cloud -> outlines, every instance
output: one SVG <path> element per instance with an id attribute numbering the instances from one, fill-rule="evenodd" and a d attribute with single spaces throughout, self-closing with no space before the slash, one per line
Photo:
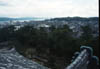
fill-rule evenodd
<path id="1" fill-rule="evenodd" d="M 8 6 L 8 4 L 2 1 L 0 1 L 0 6 Z"/>
<path id="2" fill-rule="evenodd" d="M 74 16 L 80 16 L 87 17 L 94 16 L 98 16 L 98 0 L 11 0 L 13 1 L 9 0 L 0 0 L 0 16 L 15 17 L 59 17 Z"/>

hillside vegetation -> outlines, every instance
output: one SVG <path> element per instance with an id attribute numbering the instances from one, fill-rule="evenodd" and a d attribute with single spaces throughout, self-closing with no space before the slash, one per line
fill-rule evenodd
<path id="1" fill-rule="evenodd" d="M 82 45 L 91 46 L 94 50 L 94 54 L 98 56 L 99 56 L 99 36 L 93 37 L 93 32 L 89 25 L 83 26 L 81 28 L 83 32 L 81 36 L 78 38 L 72 35 L 76 34 L 70 29 L 68 25 L 64 25 L 61 27 L 56 28 L 55 26 L 48 27 L 50 28 L 40 27 L 39 29 L 35 28 L 33 27 L 35 26 L 25 26 L 15 31 L 15 27 L 13 26 L 8 26 L 0 29 L 0 43 L 5 42 L 10 42 L 10 44 L 8 43 L 9 44 L 8 47 L 15 47 L 18 52 L 28 58 L 41 64 L 49 67 L 53 69 L 62 69 L 66 67 L 70 62 L 70 60 L 71 60 L 74 53 L 79 50 L 80 46 Z M 0 49 L 1 48 L 5 46 L 0 45 Z"/>

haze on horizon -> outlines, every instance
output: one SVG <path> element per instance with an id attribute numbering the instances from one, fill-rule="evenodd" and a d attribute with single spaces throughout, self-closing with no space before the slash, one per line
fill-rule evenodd
<path id="1" fill-rule="evenodd" d="M 71 17 L 75 16 L 86 17 L 98 17 L 99 15 L 99 5 L 98 1 L 100 0 L 0 0 L 0 17 L 66 17 L 70 16 Z"/>

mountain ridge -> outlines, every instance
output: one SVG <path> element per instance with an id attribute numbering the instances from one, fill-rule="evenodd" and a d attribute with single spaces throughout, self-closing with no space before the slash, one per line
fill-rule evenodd
<path id="1" fill-rule="evenodd" d="M 44 18 L 31 17 L 22 17 L 16 18 L 4 17 L 0 17 L 0 21 L 5 21 L 18 20 L 33 20 L 44 19 Z"/>
<path id="2" fill-rule="evenodd" d="M 66 21 L 71 20 L 84 20 L 86 19 L 91 20 L 89 19 L 94 20 L 98 20 L 100 18 L 98 17 L 59 17 L 51 18 L 47 19 L 49 18 L 36 17 L 21 17 L 17 18 L 16 16 L 16 18 L 6 17 L 0 17 L 0 21 L 4 21 L 17 20 L 36 20 L 41 19 L 52 20 L 50 21 L 55 20 L 61 21 L 64 20 Z"/>

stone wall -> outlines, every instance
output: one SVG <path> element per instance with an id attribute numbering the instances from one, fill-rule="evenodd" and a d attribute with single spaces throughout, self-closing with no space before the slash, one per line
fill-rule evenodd
<path id="1" fill-rule="evenodd" d="M 37 63 L 26 58 L 18 53 L 15 49 L 16 48 L 12 48 L 11 50 L 4 49 L 0 49 L 0 69 L 48 69 L 48 68 L 41 65 Z"/>

